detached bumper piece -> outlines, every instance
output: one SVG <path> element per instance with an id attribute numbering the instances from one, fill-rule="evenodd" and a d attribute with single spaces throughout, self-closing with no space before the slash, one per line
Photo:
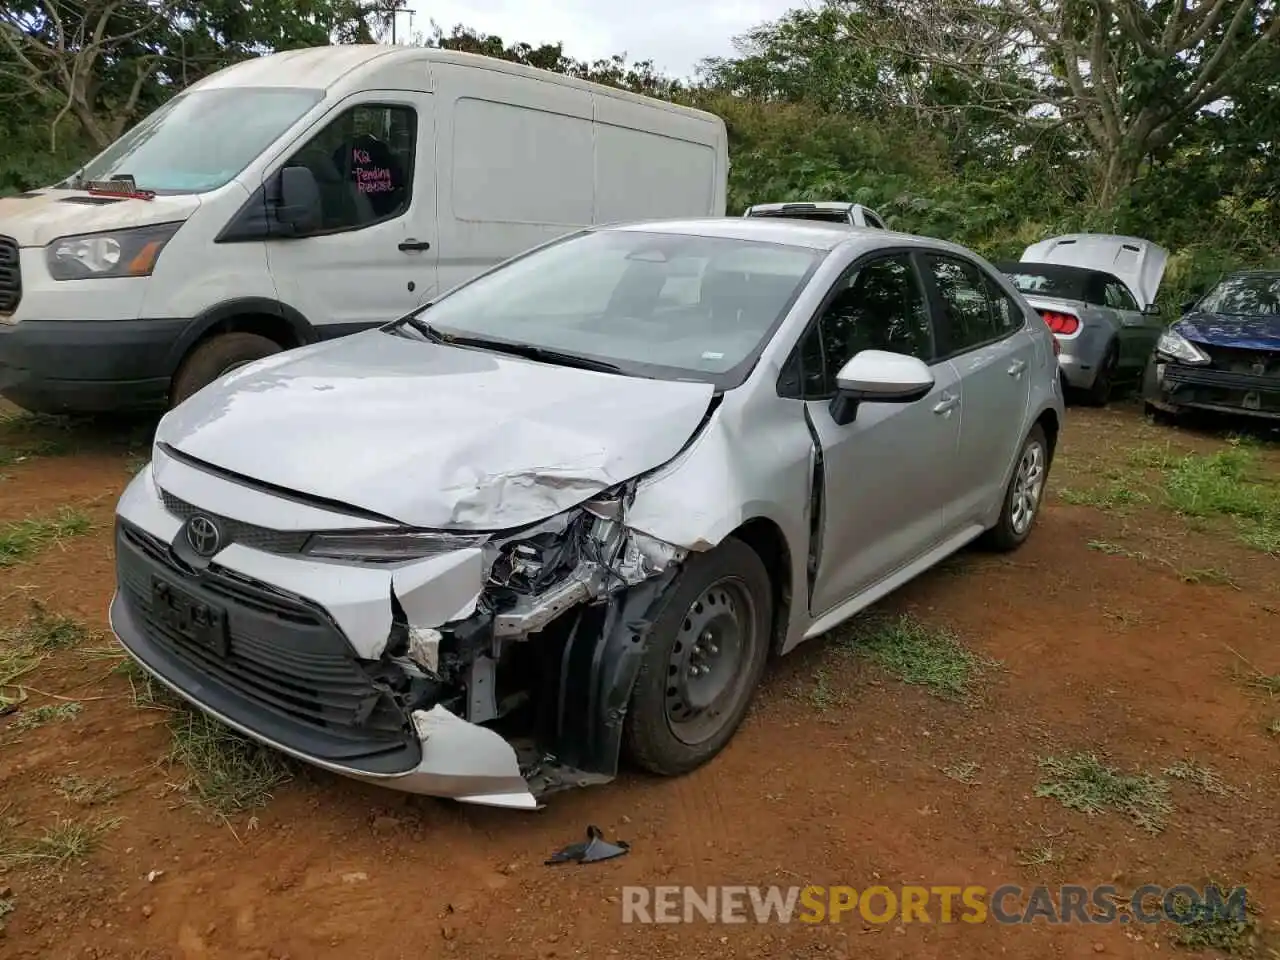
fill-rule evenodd
<path id="1" fill-rule="evenodd" d="M 1173 362 L 1163 364 L 1158 379 L 1157 396 L 1148 398 L 1178 407 L 1191 407 L 1222 412 L 1280 419 L 1280 353 L 1199 346 L 1210 356 L 1210 364 L 1205 366 L 1186 365 Z"/>
<path id="2" fill-rule="evenodd" d="M 218 569 L 187 570 L 174 559 L 167 545 L 123 521 L 117 522 L 116 548 L 119 590 L 111 614 L 113 628 L 126 648 L 151 671 L 205 709 L 262 740 L 307 759 L 352 774 L 385 777 L 411 773 L 422 760 L 422 746 L 410 717 L 364 668 L 339 630 L 322 611 Z"/>

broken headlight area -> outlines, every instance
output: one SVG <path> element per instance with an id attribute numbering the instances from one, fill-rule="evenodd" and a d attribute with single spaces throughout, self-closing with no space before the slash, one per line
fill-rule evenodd
<path id="1" fill-rule="evenodd" d="M 424 559 L 483 544 L 486 536 L 411 530 L 374 531 L 315 533 L 308 538 L 303 548 L 305 554 L 319 558 L 376 563 L 388 563 Z"/>
<path id="2" fill-rule="evenodd" d="M 521 531 L 489 537 L 483 544 L 485 585 L 470 617 L 434 627 L 412 625 L 398 599 L 392 594 L 393 624 L 381 659 L 365 666 L 378 687 L 392 697 L 406 716 L 439 706 L 472 723 L 490 725 L 515 747 L 528 776 L 540 775 L 542 791 L 591 781 L 594 772 L 610 777 L 613 771 L 586 771 L 574 766 L 555 776 L 559 756 L 576 752 L 565 738 L 578 737 L 594 720 L 584 717 L 566 720 L 566 700 L 582 700 L 578 689 L 596 671 L 607 668 L 594 653 L 611 625 L 616 629 L 621 607 L 639 586 L 648 588 L 682 560 L 685 551 L 625 527 L 621 500 L 598 500 Z"/>

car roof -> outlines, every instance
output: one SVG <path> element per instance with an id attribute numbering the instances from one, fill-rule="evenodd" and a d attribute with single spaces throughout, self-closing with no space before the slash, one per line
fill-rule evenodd
<path id="1" fill-rule="evenodd" d="M 590 229 L 677 234 L 770 243 L 828 251 L 846 243 L 862 242 L 869 248 L 892 246 L 913 246 L 974 256 L 973 252 L 941 240 L 869 227 L 860 227 L 847 224 L 773 218 L 720 217 L 645 221 L 599 225 Z"/>

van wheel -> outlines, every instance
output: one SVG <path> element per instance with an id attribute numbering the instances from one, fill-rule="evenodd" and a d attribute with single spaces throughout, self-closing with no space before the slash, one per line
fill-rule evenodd
<path id="1" fill-rule="evenodd" d="M 637 765 L 650 772 L 667 776 L 684 774 L 707 762 L 724 748 L 743 720 L 765 667 L 773 614 L 772 590 L 768 572 L 754 550 L 742 541 L 731 537 L 710 552 L 690 556 L 653 624 L 623 730 L 626 753 Z"/>
<path id="2" fill-rule="evenodd" d="M 986 532 L 982 539 L 982 545 L 997 551 L 1013 551 L 1028 538 L 1043 501 L 1049 466 L 1049 448 L 1043 428 L 1038 423 L 1033 426 L 1019 452 L 1018 459 L 1004 497 L 1001 513 L 997 524 Z"/>
<path id="3" fill-rule="evenodd" d="M 173 379 L 171 389 L 171 406 L 177 405 L 208 384 L 238 367 L 279 352 L 284 349 L 272 339 L 256 334 L 241 332 L 218 334 L 202 343 L 186 357 Z"/>

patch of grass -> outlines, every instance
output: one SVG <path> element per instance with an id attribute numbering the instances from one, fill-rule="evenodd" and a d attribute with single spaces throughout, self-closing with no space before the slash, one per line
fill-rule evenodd
<path id="1" fill-rule="evenodd" d="M 39 549 L 85 533 L 92 529 L 92 522 L 88 515 L 74 508 L 64 507 L 53 516 L 34 518 L 0 524 L 0 567 L 11 566 L 27 559 Z"/>
<path id="2" fill-rule="evenodd" d="M 940 698 L 952 700 L 968 700 L 972 698 L 974 684 L 987 669 L 998 666 L 999 661 L 983 657 L 965 648 L 950 630 L 928 625 L 906 615 L 895 618 L 869 622 L 857 627 L 846 641 L 855 652 L 866 657 L 903 683 L 923 686 Z"/>
<path id="3" fill-rule="evenodd" d="M 1024 852 L 1021 852 L 1016 864 L 1020 866 L 1043 866 L 1060 860 L 1061 856 L 1050 843 L 1037 843 Z"/>
<path id="4" fill-rule="evenodd" d="M 120 789 L 113 779 L 90 779 L 76 775 L 65 775 L 54 779 L 54 791 L 64 799 L 82 806 L 91 806 L 107 802 L 119 795 Z"/>
<path id="5" fill-rule="evenodd" d="M 1245 668 L 1245 672 L 1238 677 L 1245 686 L 1270 699 L 1280 698 L 1280 674 L 1268 674 L 1257 668 L 1237 651 L 1228 647 Z"/>
<path id="6" fill-rule="evenodd" d="M 1235 916 L 1233 911 L 1220 910 L 1217 904 L 1226 904 L 1233 887 L 1225 884 L 1212 883 L 1206 885 L 1203 899 L 1196 903 L 1186 896 L 1178 893 L 1173 896 L 1171 913 L 1181 921 L 1174 925 L 1169 935 L 1169 943 L 1179 949 L 1196 952 L 1216 951 L 1225 956 L 1241 958 L 1259 958 L 1280 956 L 1275 950 L 1264 946 L 1267 935 L 1258 918 L 1260 911 L 1256 902 L 1246 898 L 1243 916 Z M 1212 892 L 1216 887 L 1216 898 Z"/>
<path id="7" fill-rule="evenodd" d="M 14 682 L 36 668 L 49 653 L 79 644 L 92 634 L 82 623 L 65 615 L 50 613 L 41 603 L 32 601 L 32 611 L 22 623 L 15 627 L 0 631 L 0 715 L 10 712 L 25 699 L 25 694 Z"/>
<path id="8" fill-rule="evenodd" d="M 831 689 L 829 674 L 825 668 L 819 667 L 813 671 L 811 685 L 798 684 L 792 694 L 798 699 L 802 699 L 821 711 L 825 712 L 839 706 L 844 705 L 844 697 L 838 692 Z"/>
<path id="9" fill-rule="evenodd" d="M 98 845 L 102 837 L 121 823 L 120 818 L 80 821 L 67 818 L 59 820 L 39 837 L 12 841 L 0 854 L 0 865 L 39 865 L 55 868 L 64 868 L 74 862 L 84 861 Z"/>
<path id="10" fill-rule="evenodd" d="M 1166 443 L 1162 446 L 1147 444 L 1140 445 L 1130 450 L 1127 456 L 1128 462 L 1135 467 L 1150 469 L 1166 469 L 1172 466 L 1177 462 L 1179 454 L 1174 451 L 1171 445 Z"/>
<path id="11" fill-rule="evenodd" d="M 83 710 L 83 705 L 75 700 L 66 703 L 45 705 L 32 709 L 22 711 L 12 725 L 16 731 L 24 732 L 32 730 L 51 722 L 67 721 L 75 718 Z"/>
<path id="12" fill-rule="evenodd" d="M 942 773 L 949 778 L 970 787 L 976 785 L 980 782 L 975 777 L 981 765 L 972 761 L 954 763 L 941 769 Z"/>
<path id="13" fill-rule="evenodd" d="M 70 448 L 63 440 L 49 438 L 44 438 L 15 444 L 0 443 L 0 467 L 6 467 L 20 463 L 35 457 L 59 455 L 69 452 Z"/>
<path id="14" fill-rule="evenodd" d="M 1132 487 L 1129 482 L 1114 482 L 1105 487 L 1082 490 L 1071 488 L 1064 488 L 1058 491 L 1058 497 L 1064 502 L 1071 505 L 1090 506 L 1100 509 L 1112 509 L 1128 505 L 1148 503 L 1152 500 L 1149 495 Z"/>
<path id="15" fill-rule="evenodd" d="M 1121 812 L 1149 832 L 1155 834 L 1163 830 L 1167 816 L 1172 811 L 1168 782 L 1146 773 L 1124 774 L 1106 764 L 1094 754 L 1076 754 L 1069 757 L 1042 757 L 1038 764 L 1048 778 L 1035 788 L 1035 796 L 1056 799 L 1068 808 L 1080 811 L 1090 816 L 1110 810 Z"/>
<path id="16" fill-rule="evenodd" d="M 7 918 L 13 913 L 16 908 L 16 901 L 10 897 L 0 897 L 0 936 L 4 933 Z"/>
<path id="17" fill-rule="evenodd" d="M 290 779 L 291 771 L 284 755 L 248 740 L 207 715 L 185 708 L 175 710 L 170 725 L 173 741 L 168 760 L 185 768 L 188 776 L 176 787 L 200 806 L 218 815 L 225 816 L 265 805 L 275 787 Z"/>
<path id="18" fill-rule="evenodd" d="M 1270 735 L 1280 737 L 1280 717 L 1276 717 L 1271 720 L 1267 727 L 1267 731 Z"/>
<path id="19" fill-rule="evenodd" d="M 1232 796 L 1240 796 L 1240 791 L 1226 782 L 1216 771 L 1202 765 L 1191 757 L 1177 762 L 1163 771 L 1164 776 L 1192 784 L 1207 793 L 1223 797 Z"/>
<path id="20" fill-rule="evenodd" d="M 1169 505 L 1187 517 L 1229 516 L 1239 524 L 1238 537 L 1249 546 L 1269 553 L 1280 553 L 1280 485 L 1257 469 L 1257 454 L 1242 445 L 1236 445 L 1212 455 L 1189 455 L 1179 458 L 1167 473 L 1165 486 Z"/>

